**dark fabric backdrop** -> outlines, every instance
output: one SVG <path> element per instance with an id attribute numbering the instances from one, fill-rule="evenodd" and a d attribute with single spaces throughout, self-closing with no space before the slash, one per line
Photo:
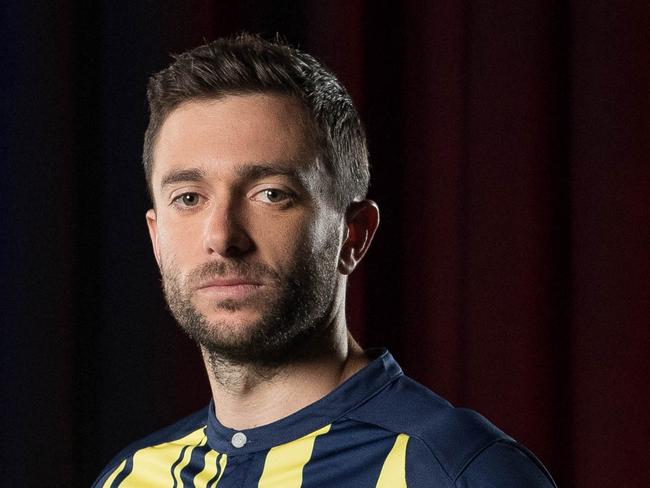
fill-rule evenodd
<path id="1" fill-rule="evenodd" d="M 325 61 L 348 86 L 367 124 L 373 167 L 372 196 L 382 208 L 382 225 L 369 256 L 350 286 L 350 326 L 365 346 L 389 346 L 408 373 L 456 404 L 475 408 L 536 452 L 563 487 L 650 486 L 647 450 L 650 433 L 648 414 L 650 241 L 649 230 L 650 8 L 646 0 L 499 1 L 307 2 L 135 1 L 8 1 L 2 2 L 2 169 L 1 184 L 2 441 L 1 477 L 5 486 L 88 486 L 103 464 L 125 444 L 203 405 L 209 397 L 207 382 L 194 346 L 176 330 L 164 307 L 144 225 L 148 205 L 140 164 L 141 141 L 146 121 L 145 86 L 148 75 L 168 63 L 168 56 L 215 37 L 244 30 L 282 35 Z"/>

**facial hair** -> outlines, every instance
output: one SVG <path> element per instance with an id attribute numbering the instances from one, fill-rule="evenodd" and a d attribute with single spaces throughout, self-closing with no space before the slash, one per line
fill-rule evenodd
<path id="1" fill-rule="evenodd" d="M 335 242 L 329 242 L 316 254 L 305 252 L 299 253 L 291 270 L 282 275 L 266 265 L 233 258 L 221 259 L 204 263 L 183 276 L 173 262 L 161 267 L 164 294 L 171 312 L 182 329 L 207 352 L 213 362 L 258 366 L 267 369 L 290 363 L 309 354 L 309 345 L 328 325 L 335 299 L 338 275 L 336 268 L 338 248 Z M 272 292 L 242 300 L 220 300 L 213 303 L 214 309 L 232 312 L 244 307 L 256 307 L 260 312 L 260 318 L 253 324 L 238 324 L 228 319 L 227 312 L 219 321 L 210 321 L 192 302 L 192 293 L 200 283 L 214 277 L 235 276 L 247 278 L 252 282 L 263 282 L 270 285 Z"/>

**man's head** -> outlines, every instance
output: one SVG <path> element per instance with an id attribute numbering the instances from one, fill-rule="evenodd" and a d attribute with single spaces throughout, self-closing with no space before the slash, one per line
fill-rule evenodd
<path id="1" fill-rule="evenodd" d="M 205 350 L 235 362 L 281 363 L 344 316 L 345 279 L 366 252 L 379 218 L 374 203 L 362 199 L 368 186 L 365 143 L 358 118 L 347 95 L 331 74 L 327 74 L 312 58 L 284 46 L 266 43 L 256 38 L 240 38 L 233 41 L 218 41 L 178 57 L 171 67 L 153 77 L 150 88 L 152 118 L 145 140 L 145 165 L 155 207 L 146 214 L 156 258 L 161 269 L 166 298 L 177 321 Z M 265 85 L 234 84 L 232 78 L 247 79 L 254 73 Z M 353 152 L 363 160 L 329 160 Z M 198 65 L 187 60 L 201 52 Z M 332 127 L 319 125 L 330 120 Z M 288 90 L 280 88 L 291 81 Z"/>
<path id="2" fill-rule="evenodd" d="M 145 173 L 150 191 L 153 163 L 153 150 L 162 124 L 170 112 L 187 101 L 218 99 L 232 94 L 269 93 L 284 94 L 299 100 L 305 111 L 305 122 L 309 127 L 308 133 L 318 151 L 318 158 L 330 174 L 334 201 L 340 209 L 345 209 L 351 202 L 365 199 L 369 183 L 368 155 L 364 131 L 356 110 L 348 93 L 335 77 L 310 55 L 282 43 L 267 41 L 253 35 L 242 35 L 235 38 L 217 40 L 179 55 L 169 67 L 150 77 L 147 94 L 151 118 L 145 134 L 143 157 Z"/>

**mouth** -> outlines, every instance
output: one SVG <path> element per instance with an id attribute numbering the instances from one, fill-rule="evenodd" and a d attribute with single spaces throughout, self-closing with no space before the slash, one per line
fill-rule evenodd
<path id="1" fill-rule="evenodd" d="M 239 277 L 225 277 L 223 278 L 214 278 L 204 282 L 196 289 L 199 294 L 207 296 L 212 299 L 229 299 L 240 300 L 248 297 L 262 290 L 265 285 L 261 282 L 254 279 Z"/>

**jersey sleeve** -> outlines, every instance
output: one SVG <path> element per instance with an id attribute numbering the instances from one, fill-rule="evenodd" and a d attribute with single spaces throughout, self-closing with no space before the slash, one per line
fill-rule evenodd
<path id="1" fill-rule="evenodd" d="M 518 487 L 541 488 L 557 488 L 550 475 L 539 461 L 528 450 L 517 444 L 508 442 L 497 442 L 488 447 L 481 452 L 469 463 L 457 479 L 455 487 L 491 487 L 514 488 Z"/>
<path id="2" fill-rule="evenodd" d="M 462 463 L 456 472 L 448 472 L 442 466 L 430 449 L 421 440 L 410 438 L 406 456 L 406 481 L 409 488 L 427 488 L 442 486 L 453 488 L 558 488 L 550 475 L 539 461 L 526 449 L 515 442 L 505 441 L 497 441 L 479 451 Z"/>

